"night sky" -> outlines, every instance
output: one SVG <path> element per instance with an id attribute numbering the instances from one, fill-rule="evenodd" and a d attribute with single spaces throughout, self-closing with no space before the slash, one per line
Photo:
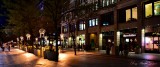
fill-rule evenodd
<path id="1" fill-rule="evenodd" d="M 6 23 L 7 16 L 6 15 L 6 9 L 1 7 L 3 6 L 3 3 L 1 1 L 1 0 L 0 1 L 0 27 L 4 26 Z"/>

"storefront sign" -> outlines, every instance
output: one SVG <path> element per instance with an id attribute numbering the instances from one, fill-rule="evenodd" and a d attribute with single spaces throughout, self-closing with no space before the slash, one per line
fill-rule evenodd
<path id="1" fill-rule="evenodd" d="M 135 37 L 137 35 L 135 34 L 124 34 L 123 37 Z"/>

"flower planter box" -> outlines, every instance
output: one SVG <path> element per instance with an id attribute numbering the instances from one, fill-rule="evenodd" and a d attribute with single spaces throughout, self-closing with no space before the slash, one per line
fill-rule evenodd
<path id="1" fill-rule="evenodd" d="M 45 56 L 44 58 L 47 58 L 49 60 L 53 60 L 53 62 L 56 58 L 56 53 L 54 51 L 50 51 L 49 50 L 45 51 L 44 55 L 45 53 L 44 57 Z"/>
<path id="2" fill-rule="evenodd" d="M 39 57 L 41 57 L 40 50 L 41 49 L 34 49 L 34 54 Z"/>

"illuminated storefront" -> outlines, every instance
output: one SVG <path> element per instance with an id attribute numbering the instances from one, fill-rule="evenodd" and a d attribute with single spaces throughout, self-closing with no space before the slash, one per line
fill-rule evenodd
<path id="1" fill-rule="evenodd" d="M 101 37 L 103 38 L 102 41 L 102 50 L 106 50 L 106 46 L 110 44 L 112 44 L 109 46 L 113 46 L 114 44 L 114 31 L 109 31 L 107 32 L 102 32 L 103 36 Z"/>
<path id="2" fill-rule="evenodd" d="M 130 46 L 128 46 L 129 50 L 130 51 L 134 51 L 135 46 L 136 48 L 137 38 L 136 40 L 137 32 L 137 28 L 132 28 L 134 29 L 127 29 L 121 30 L 120 35 L 120 41 L 124 46 L 126 44 Z"/>
<path id="3" fill-rule="evenodd" d="M 160 33 L 155 33 L 149 32 L 151 33 L 146 33 L 145 36 L 145 52 L 159 52 L 160 40 Z"/>
<path id="4" fill-rule="evenodd" d="M 77 35 L 76 42 L 77 46 L 80 46 L 81 49 L 84 49 L 85 43 L 85 35 L 83 34 L 78 36 Z"/>

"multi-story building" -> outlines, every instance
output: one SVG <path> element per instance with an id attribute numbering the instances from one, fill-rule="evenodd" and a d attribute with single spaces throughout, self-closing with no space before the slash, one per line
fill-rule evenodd
<path id="1" fill-rule="evenodd" d="M 106 45 L 112 45 L 111 47 L 111 51 L 113 55 L 117 53 L 116 52 L 120 43 L 124 45 L 125 44 L 127 44 L 129 49 L 129 51 L 134 51 L 135 48 L 139 46 L 140 47 L 142 52 L 149 52 L 147 51 L 154 52 L 160 52 L 160 0 L 77 0 L 73 2 L 80 5 L 83 5 L 93 3 L 95 4 L 95 7 L 92 8 L 95 10 L 91 10 L 94 12 L 93 15 L 87 16 L 89 17 L 78 18 L 78 20 L 70 22 L 68 21 L 63 21 L 61 24 L 61 37 L 63 41 L 63 45 L 64 44 L 68 46 L 72 45 L 74 40 L 72 40 L 71 35 L 73 35 L 69 33 L 74 33 L 76 38 L 75 42 L 77 43 L 75 44 L 85 45 L 82 47 L 90 50 L 98 48 L 98 50 L 106 50 Z M 75 23 L 75 25 L 71 27 L 75 27 L 75 31 L 70 31 L 69 23 Z"/>

